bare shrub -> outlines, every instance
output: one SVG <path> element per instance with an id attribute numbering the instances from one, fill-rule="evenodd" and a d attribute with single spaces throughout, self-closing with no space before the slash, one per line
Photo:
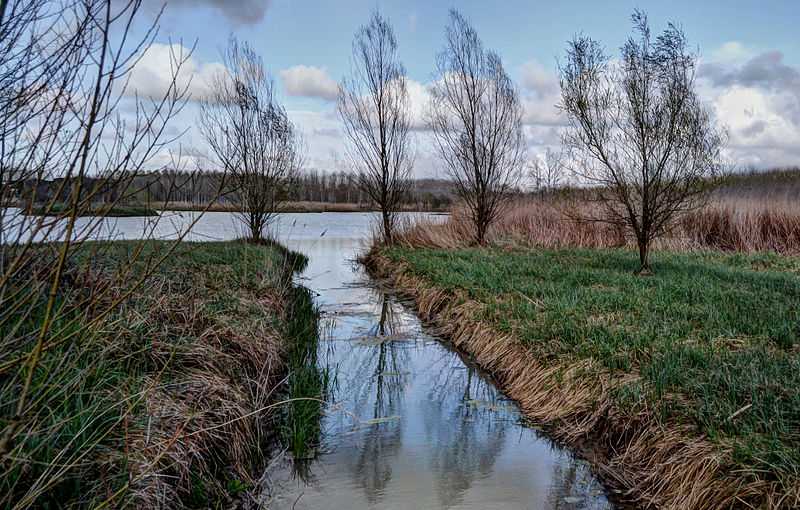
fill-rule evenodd
<path id="1" fill-rule="evenodd" d="M 385 243 L 391 243 L 398 211 L 409 187 L 411 168 L 413 163 L 410 151 L 410 115 L 406 73 L 397 53 L 397 44 L 394 31 L 389 22 L 376 11 L 371 18 L 369 24 L 360 28 L 353 42 L 353 67 L 351 77 L 341 82 L 338 100 L 338 111 L 343 122 L 345 134 L 350 142 L 350 157 L 358 173 L 358 180 L 361 190 L 380 208 L 382 220 L 382 238 Z"/>
<path id="2" fill-rule="evenodd" d="M 285 109 L 275 97 L 274 83 L 264 66 L 262 59 L 251 46 L 232 38 L 222 58 L 227 70 L 217 75 L 211 85 L 212 93 L 201 104 L 202 111 L 199 120 L 200 130 L 215 156 L 217 164 L 227 178 L 228 201 L 238 206 L 238 214 L 247 226 L 252 242 L 263 242 L 268 236 L 267 229 L 288 197 L 288 189 L 302 165 L 301 144 L 299 136 Z"/>
<path id="3" fill-rule="evenodd" d="M 587 37 L 577 37 L 569 43 L 565 62 L 561 69 L 562 106 L 570 124 L 563 140 L 574 158 L 574 172 L 596 190 L 594 197 L 602 206 L 602 215 L 591 218 L 623 226 L 632 232 L 639 249 L 641 272 L 649 271 L 649 254 L 652 241 L 665 233 L 673 221 L 681 215 L 702 205 L 708 187 L 720 173 L 720 154 L 725 138 L 696 94 L 694 83 L 697 56 L 689 51 L 685 33 L 673 23 L 660 35 L 653 39 L 646 15 L 638 10 L 631 16 L 635 33 L 623 46 L 619 63 L 612 61 L 604 52 L 599 43 Z"/>
<path id="4" fill-rule="evenodd" d="M 477 244 L 485 244 L 488 228 L 500 213 L 510 193 L 519 182 L 524 151 L 521 118 L 522 111 L 518 93 L 496 53 L 485 49 L 475 30 L 463 16 L 455 10 L 450 11 L 450 23 L 446 29 L 446 46 L 436 59 L 436 77 L 431 89 L 429 120 L 436 144 L 447 172 L 454 182 L 456 193 L 463 202 L 474 227 L 471 237 Z"/>
<path id="5" fill-rule="evenodd" d="M 529 173 L 533 186 L 534 191 L 539 193 L 541 197 L 554 192 L 562 185 L 565 172 L 564 153 L 548 148 L 542 158 L 534 158 L 530 163 Z"/>

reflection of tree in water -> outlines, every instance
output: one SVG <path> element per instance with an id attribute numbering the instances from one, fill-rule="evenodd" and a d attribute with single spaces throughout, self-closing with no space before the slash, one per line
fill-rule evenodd
<path id="1" fill-rule="evenodd" d="M 567 498 L 574 496 L 573 492 L 576 484 L 577 472 L 577 466 L 575 462 L 569 462 L 565 463 L 557 462 L 553 462 L 553 473 L 547 497 L 548 506 L 554 510 L 559 509 L 569 509 L 574 508 L 574 504 Z"/>
<path id="2" fill-rule="evenodd" d="M 464 494 L 476 479 L 489 475 L 504 446 L 506 432 L 515 419 L 509 405 L 474 367 L 462 364 L 456 354 L 448 351 L 444 357 L 436 362 L 433 369 L 427 371 L 433 375 L 423 414 L 425 429 L 431 449 L 431 469 L 435 475 L 441 505 L 446 508 L 461 503 Z"/>
<path id="3" fill-rule="evenodd" d="M 603 496 L 602 488 L 592 475 L 588 468 L 573 458 L 564 455 L 559 461 L 553 463 L 553 472 L 547 498 L 548 508 L 555 510 L 570 510 L 594 508 L 599 509 L 611 508 Z"/>
<path id="4" fill-rule="evenodd" d="M 356 360 L 352 388 L 355 405 L 354 412 L 362 422 L 374 420 L 374 424 L 361 424 L 364 429 L 358 444 L 360 449 L 352 467 L 356 482 L 362 486 L 370 504 L 379 501 L 392 476 L 391 463 L 401 449 L 402 430 L 401 415 L 403 392 L 407 382 L 408 354 L 402 343 L 391 341 L 401 334 L 396 304 L 380 294 L 381 308 L 378 322 L 368 329 L 367 338 L 376 342 L 352 350 Z"/>

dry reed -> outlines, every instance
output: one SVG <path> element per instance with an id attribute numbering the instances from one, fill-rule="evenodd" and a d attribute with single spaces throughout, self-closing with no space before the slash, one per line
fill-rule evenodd
<path id="1" fill-rule="evenodd" d="M 277 434 L 277 415 L 272 408 L 286 373 L 284 356 L 287 342 L 277 325 L 285 323 L 286 306 L 291 285 L 290 270 L 269 267 L 269 258 L 247 270 L 248 281 L 234 291 L 216 288 L 221 278 L 237 279 L 232 270 L 222 267 L 201 273 L 191 272 L 191 285 L 181 285 L 181 272 L 152 282 L 142 301 L 128 310 L 124 324 L 145 324 L 146 329 L 136 334 L 151 339 L 151 348 L 145 352 L 152 366 L 144 386 L 154 388 L 146 394 L 144 405 L 127 435 L 128 468 L 132 479 L 130 494 L 136 506 L 151 508 L 175 508 L 193 500 L 205 504 L 231 498 L 225 480 L 235 480 L 243 486 L 252 486 L 266 456 L 266 449 Z M 219 310 L 220 293 L 232 303 Z"/>
<path id="2" fill-rule="evenodd" d="M 746 200 L 715 199 L 707 207 L 684 214 L 656 244 L 657 249 L 682 250 L 714 250 L 750 252 L 769 251 L 792 255 L 800 254 L 800 205 L 785 201 L 775 203 Z M 607 248 L 633 245 L 634 241 L 620 228 L 599 222 L 580 219 L 598 215 L 589 203 L 580 204 L 558 199 L 529 199 L 512 204 L 489 230 L 488 239 L 490 244 L 504 246 L 536 247 L 549 249 L 568 248 Z M 456 209 L 445 223 L 424 221 L 407 225 L 397 236 L 397 243 L 402 246 L 452 249 L 468 246 L 471 241 L 470 224 L 461 210 Z"/>

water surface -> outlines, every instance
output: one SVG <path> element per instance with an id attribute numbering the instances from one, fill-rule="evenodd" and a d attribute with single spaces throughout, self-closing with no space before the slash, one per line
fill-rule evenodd
<path id="1" fill-rule="evenodd" d="M 324 317 L 317 363 L 328 370 L 333 383 L 322 421 L 322 440 L 315 459 L 296 463 L 288 454 L 274 460 L 264 477 L 263 503 L 265 507 L 279 509 L 596 509 L 612 508 L 586 464 L 523 423 L 515 404 L 505 398 L 479 369 L 435 338 L 406 306 L 377 288 L 352 260 L 364 249 L 374 215 L 367 213 L 293 213 L 280 215 L 274 234 L 286 245 L 307 255 L 311 261 L 299 281 L 314 291 Z M 163 213 L 157 224 L 150 218 L 110 218 L 93 225 L 93 219 L 79 219 L 79 227 L 92 227 L 92 237 L 100 239 L 174 238 L 197 216 L 193 213 Z M 194 226 L 187 240 L 228 240 L 244 235 L 239 222 L 231 213 L 207 213 Z M 13 238 L 7 228 L 5 240 Z"/>
<path id="2" fill-rule="evenodd" d="M 611 507 L 586 464 L 556 446 L 534 429 L 524 425 L 515 403 L 505 398 L 479 369 L 431 335 L 408 307 L 376 287 L 352 260 L 364 248 L 370 214 L 328 213 L 319 215 L 286 215 L 277 231 L 281 242 L 311 258 L 301 282 L 315 292 L 324 317 L 318 362 L 329 369 L 334 382 L 323 422 L 322 444 L 317 458 L 309 463 L 295 463 L 288 456 L 274 463 L 267 475 L 265 502 L 275 509 L 362 508 L 387 509 L 598 509 Z"/>

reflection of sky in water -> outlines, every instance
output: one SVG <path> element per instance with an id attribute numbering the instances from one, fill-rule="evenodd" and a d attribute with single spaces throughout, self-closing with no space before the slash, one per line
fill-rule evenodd
<path id="1" fill-rule="evenodd" d="M 323 314 L 322 336 L 319 361 L 334 370 L 335 387 L 323 425 L 324 435 L 321 456 L 308 467 L 304 480 L 292 474 L 291 459 L 270 471 L 266 485 L 272 488 L 271 508 L 410 508 L 608 508 L 599 485 L 593 481 L 586 466 L 538 435 L 537 431 L 519 425 L 519 416 L 513 402 L 507 401 L 476 368 L 428 335 L 412 312 L 371 286 L 353 260 L 364 245 L 369 215 L 328 214 L 306 219 L 307 215 L 282 222 L 278 237 L 291 248 L 305 253 L 311 261 L 300 281 L 316 292 Z"/>
<path id="2" fill-rule="evenodd" d="M 321 214 L 282 214 L 274 227 L 276 236 L 291 248 L 305 253 L 311 259 L 308 268 L 298 280 L 313 290 L 324 313 L 319 361 L 332 368 L 335 386 L 323 425 L 322 455 L 308 467 L 305 480 L 295 476 L 289 458 L 270 469 L 265 486 L 276 495 L 267 503 L 269 508 L 328 509 L 377 508 L 393 509 L 442 508 L 464 509 L 605 508 L 609 507 L 585 465 L 558 449 L 531 429 L 519 425 L 517 411 L 480 372 L 426 333 L 413 313 L 369 285 L 354 259 L 365 246 L 371 213 L 329 213 Z M 108 219 L 96 226 L 95 237 L 121 239 L 148 237 L 171 239 L 195 218 L 194 213 L 164 213 L 157 225 L 144 218 Z M 206 213 L 196 224 L 187 240 L 227 240 L 242 236 L 241 224 L 230 213 Z M 81 218 L 79 228 L 91 225 L 92 220 Z"/>

